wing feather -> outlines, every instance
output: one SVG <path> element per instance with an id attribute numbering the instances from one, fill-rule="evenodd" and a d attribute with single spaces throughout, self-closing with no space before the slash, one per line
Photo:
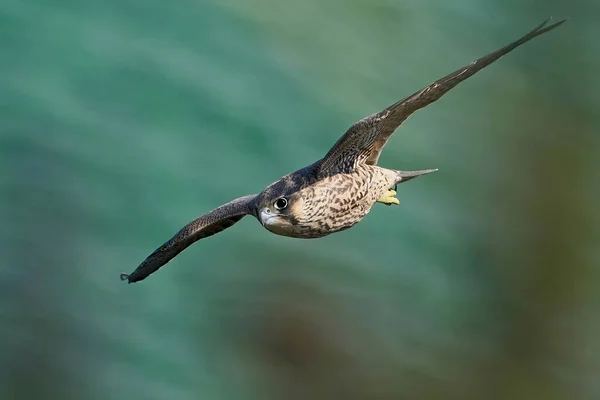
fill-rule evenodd
<path id="1" fill-rule="evenodd" d="M 230 227 L 247 215 L 253 213 L 257 195 L 249 195 L 234 200 L 219 207 L 205 214 L 189 223 L 179 230 L 172 238 L 157 249 L 151 254 L 130 274 L 121 274 L 121 279 L 133 283 L 144 279 L 166 264 L 193 243 L 201 239 L 211 236 L 224 230 Z"/>
<path id="2" fill-rule="evenodd" d="M 319 170 L 321 175 L 329 175 L 341 172 L 352 172 L 357 165 L 362 163 L 375 165 L 383 148 L 396 129 L 414 112 L 436 101 L 446 93 L 460 83 L 516 48 L 530 40 L 563 24 L 565 20 L 546 26 L 550 19 L 548 19 L 524 36 L 517 40 L 453 72 L 381 111 L 359 121 L 349 128 L 347 132 L 342 136 L 320 162 Z"/>

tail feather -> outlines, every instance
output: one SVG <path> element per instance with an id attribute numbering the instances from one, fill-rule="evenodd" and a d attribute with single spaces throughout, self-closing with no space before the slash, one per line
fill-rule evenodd
<path id="1" fill-rule="evenodd" d="M 396 184 L 407 181 L 416 177 L 434 172 L 438 171 L 437 167 L 436 169 L 432 169 L 413 171 L 397 171 L 398 177 Z"/>

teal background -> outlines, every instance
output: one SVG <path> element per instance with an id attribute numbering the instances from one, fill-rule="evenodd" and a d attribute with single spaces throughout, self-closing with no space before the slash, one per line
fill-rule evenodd
<path id="1" fill-rule="evenodd" d="M 596 399 L 600 398 L 599 137 L 600 4 L 595 0 L 545 1 L 258 0 L 191 1 L 121 0 L 92 1 L 1 0 L 0 15 L 0 399 Z M 379 165 L 397 169 L 439 168 L 439 172 L 399 187 L 400 207 L 375 206 L 367 218 L 350 230 L 316 240 L 297 240 L 269 234 L 252 217 L 190 248 L 140 285 L 125 285 L 118 280 L 119 272 L 128 272 L 188 221 L 233 198 L 258 191 L 281 176 L 318 160 L 353 122 L 381 109 L 438 78 L 523 35 L 549 16 L 571 18 L 566 24 L 512 52 L 407 121 L 385 147 Z"/>

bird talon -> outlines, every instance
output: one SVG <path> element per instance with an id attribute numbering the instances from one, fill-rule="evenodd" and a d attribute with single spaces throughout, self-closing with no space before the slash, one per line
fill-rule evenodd
<path id="1" fill-rule="evenodd" d="M 389 206 L 393 204 L 399 205 L 400 204 L 399 200 L 395 197 L 397 193 L 395 190 L 388 190 L 381 198 L 376 201 L 379 202 Z"/>

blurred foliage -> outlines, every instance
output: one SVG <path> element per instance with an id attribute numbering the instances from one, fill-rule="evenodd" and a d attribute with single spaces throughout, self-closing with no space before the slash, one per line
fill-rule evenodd
<path id="1" fill-rule="evenodd" d="M 108 0 L 101 2 L 5 0 L 0 4 L 0 169 L 0 399 L 482 399 L 600 399 L 600 334 L 599 169 L 600 92 L 599 4 L 596 0 L 496 1 L 307 0 L 303 1 Z M 195 245 L 147 281 L 132 286 L 119 283 L 118 273 L 130 270 L 187 221 L 231 199 L 258 191 L 280 176 L 319 159 L 351 123 L 386 106 L 451 71 L 521 36 L 550 15 L 571 18 L 565 25 L 511 53 L 406 122 L 385 148 L 379 164 L 400 169 L 440 168 L 439 172 L 400 187 L 400 208 L 377 207 L 355 228 L 318 240 L 297 240 L 271 235 L 249 217 L 226 232 Z"/>

